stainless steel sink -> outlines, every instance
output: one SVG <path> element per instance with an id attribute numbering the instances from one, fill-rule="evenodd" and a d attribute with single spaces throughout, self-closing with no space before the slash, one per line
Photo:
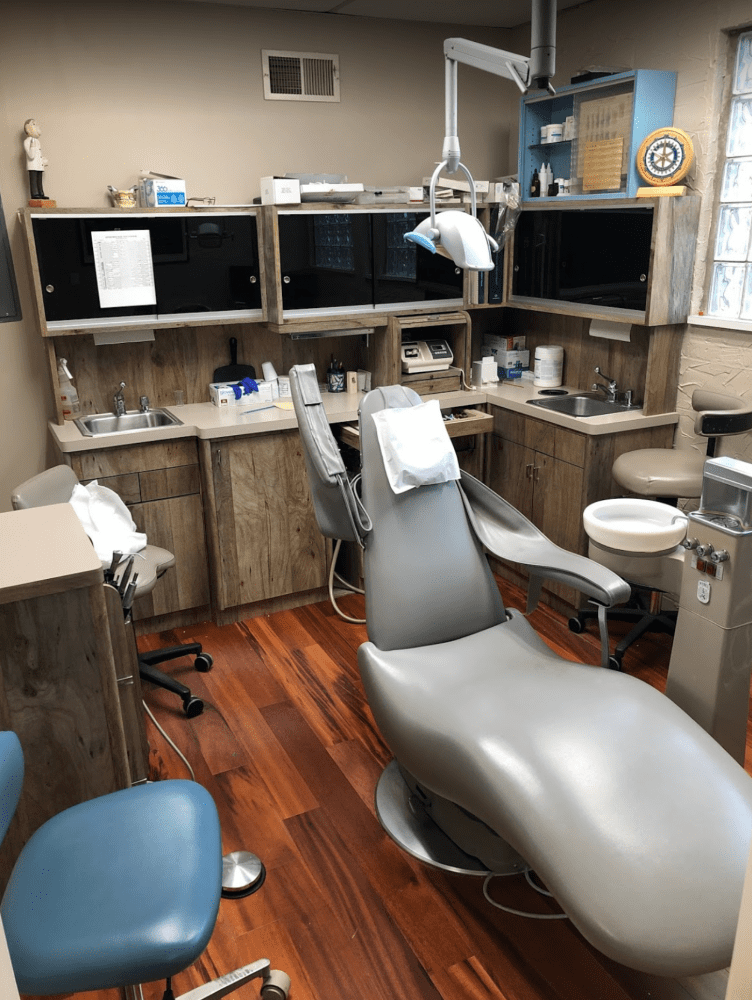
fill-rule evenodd
<path id="1" fill-rule="evenodd" d="M 117 434 L 175 425 L 182 425 L 182 421 L 167 411 L 159 408 L 146 411 L 128 411 L 120 416 L 113 413 L 96 414 L 74 419 L 75 423 L 84 436 L 96 436 Z"/>
<path id="2" fill-rule="evenodd" d="M 527 400 L 527 403 L 556 412 L 576 417 L 584 418 L 642 409 L 638 406 L 628 405 L 608 401 L 601 396 L 597 396 L 590 393 L 581 393 L 562 396 L 553 396 Z"/>

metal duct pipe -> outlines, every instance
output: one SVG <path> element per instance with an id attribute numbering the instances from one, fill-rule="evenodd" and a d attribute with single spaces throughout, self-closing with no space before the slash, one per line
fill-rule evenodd
<path id="1" fill-rule="evenodd" d="M 555 73 L 556 29 L 556 19 L 557 13 L 556 0 L 532 0 L 530 76 L 539 89 L 552 89 L 550 79 Z"/>

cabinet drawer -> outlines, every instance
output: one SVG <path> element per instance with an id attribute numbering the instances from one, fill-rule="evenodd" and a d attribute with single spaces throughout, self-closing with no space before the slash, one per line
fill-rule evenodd
<path id="1" fill-rule="evenodd" d="M 198 463 L 166 469 L 162 469 L 145 472 L 139 475 L 141 500 L 145 502 L 155 500 L 196 494 L 200 492 L 200 475 Z"/>
<path id="2" fill-rule="evenodd" d="M 73 456 L 72 467 L 81 480 L 102 479 L 106 477 L 198 464 L 198 456 L 195 440 L 180 440 L 104 449 L 96 452 L 83 452 Z"/>

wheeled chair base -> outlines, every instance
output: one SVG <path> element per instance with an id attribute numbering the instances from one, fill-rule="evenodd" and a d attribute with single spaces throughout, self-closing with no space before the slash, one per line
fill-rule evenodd
<path id="1" fill-rule="evenodd" d="M 201 643 L 187 643 L 180 646 L 157 649 L 137 654 L 140 677 L 159 687 L 178 695 L 183 703 L 183 709 L 187 717 L 192 718 L 202 713 L 204 706 L 203 700 L 193 696 L 189 688 L 157 668 L 156 664 L 187 656 L 195 656 L 194 666 L 198 671 L 205 672 L 212 668 L 212 657 L 202 651 Z"/>

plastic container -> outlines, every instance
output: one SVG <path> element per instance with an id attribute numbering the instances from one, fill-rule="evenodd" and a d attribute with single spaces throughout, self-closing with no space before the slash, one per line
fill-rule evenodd
<path id="1" fill-rule="evenodd" d="M 59 389 L 63 415 L 64 419 L 71 420 L 81 415 L 81 407 L 77 391 L 74 386 L 71 380 L 72 376 L 67 366 L 67 360 L 64 358 L 58 358 L 58 371 Z"/>
<path id="2" fill-rule="evenodd" d="M 543 345 L 535 348 L 534 357 L 534 378 L 533 382 L 535 386 L 548 388 L 557 387 L 562 384 L 563 362 L 563 347 L 554 345 Z"/>

